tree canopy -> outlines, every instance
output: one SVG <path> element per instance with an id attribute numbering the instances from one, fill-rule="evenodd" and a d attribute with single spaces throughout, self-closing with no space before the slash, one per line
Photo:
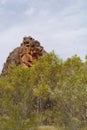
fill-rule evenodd
<path id="1" fill-rule="evenodd" d="M 65 128 L 69 128 L 69 130 L 76 130 L 81 128 L 82 127 L 86 127 L 87 119 L 87 61 L 84 62 L 76 55 L 64 61 L 57 56 L 52 52 L 40 58 L 38 62 L 37 62 L 30 68 L 23 68 L 22 66 L 18 66 L 12 65 L 9 67 L 7 75 L 3 77 L 0 77 L 0 130 L 31 130 L 38 128 L 35 126 L 42 125 L 59 125 L 64 127 Z"/>

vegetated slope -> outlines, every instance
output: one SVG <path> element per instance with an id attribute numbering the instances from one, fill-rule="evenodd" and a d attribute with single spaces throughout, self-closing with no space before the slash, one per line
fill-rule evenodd
<path id="1" fill-rule="evenodd" d="M 41 46 L 39 41 L 36 40 L 29 36 L 30 37 L 25 37 L 24 36 L 23 41 L 20 46 L 21 47 L 18 47 L 11 52 L 8 57 L 5 64 L 4 63 L 4 67 L 3 67 L 1 75 L 5 75 L 7 72 L 7 70 L 10 64 L 14 64 L 18 66 L 19 65 L 21 65 L 25 67 L 31 67 L 34 63 L 35 62 L 40 58 L 38 57 L 44 56 L 42 55 L 46 54 L 46 52 L 42 46 Z"/>
<path id="2" fill-rule="evenodd" d="M 1 76 L 0 79 L 0 130 L 14 130 L 12 129 L 19 130 L 36 130 L 36 129 L 38 125 L 39 130 L 53 130 L 54 128 L 55 127 L 50 127 L 53 125 L 62 130 L 87 130 L 87 58 L 85 62 L 84 62 L 76 55 L 64 61 L 56 56 L 53 52 L 51 53 L 46 54 L 45 50 L 40 45 L 38 42 L 30 37 L 25 37 L 27 38 L 24 38 L 23 42 L 20 47 L 15 49 L 8 57 L 3 69 L 2 74 L 3 75 L 7 74 L 6 76 Z M 10 64 L 16 64 L 14 65 L 13 65 L 9 67 Z M 44 56 L 42 55 L 47 54 Z M 31 67 L 31 69 L 28 68 Z M 8 73 L 7 72 L 8 69 Z"/>

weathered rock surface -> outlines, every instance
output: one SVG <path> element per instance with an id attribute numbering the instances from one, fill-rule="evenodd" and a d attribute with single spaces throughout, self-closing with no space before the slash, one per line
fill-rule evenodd
<path id="1" fill-rule="evenodd" d="M 10 64 L 14 64 L 18 66 L 19 65 L 21 65 L 27 68 L 29 67 L 33 67 L 32 66 L 39 58 L 40 57 L 46 54 L 46 51 L 44 49 L 40 44 L 41 43 L 31 37 L 29 36 L 30 37 L 25 37 L 24 36 L 23 41 L 20 46 L 21 47 L 18 47 L 11 52 L 8 57 L 5 64 L 4 64 L 1 75 L 6 75 L 7 71 L 8 68 Z"/>

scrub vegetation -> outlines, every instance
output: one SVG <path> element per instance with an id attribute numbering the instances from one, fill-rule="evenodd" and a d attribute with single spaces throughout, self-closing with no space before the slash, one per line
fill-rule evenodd
<path id="1" fill-rule="evenodd" d="M 6 76 L 1 76 L 0 79 L 0 130 L 87 130 L 87 60 L 86 58 L 84 62 L 76 55 L 64 61 L 57 56 L 56 56 L 53 51 L 52 53 L 47 54 L 39 59 L 31 68 L 25 68 L 21 66 L 10 65 Z"/>

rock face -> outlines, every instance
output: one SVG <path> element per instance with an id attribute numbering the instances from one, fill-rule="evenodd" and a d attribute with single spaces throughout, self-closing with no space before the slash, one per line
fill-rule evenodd
<path id="1" fill-rule="evenodd" d="M 39 58 L 40 57 L 46 54 L 47 53 L 37 40 L 36 40 L 29 36 L 30 37 L 25 37 L 24 36 L 23 41 L 20 46 L 21 47 L 18 47 L 11 52 L 8 57 L 5 64 L 4 63 L 4 67 L 3 67 L 1 75 L 6 75 L 7 71 L 8 68 L 10 64 L 15 64 L 16 66 L 21 65 L 27 68 L 29 67 L 33 67 L 32 66 Z"/>

